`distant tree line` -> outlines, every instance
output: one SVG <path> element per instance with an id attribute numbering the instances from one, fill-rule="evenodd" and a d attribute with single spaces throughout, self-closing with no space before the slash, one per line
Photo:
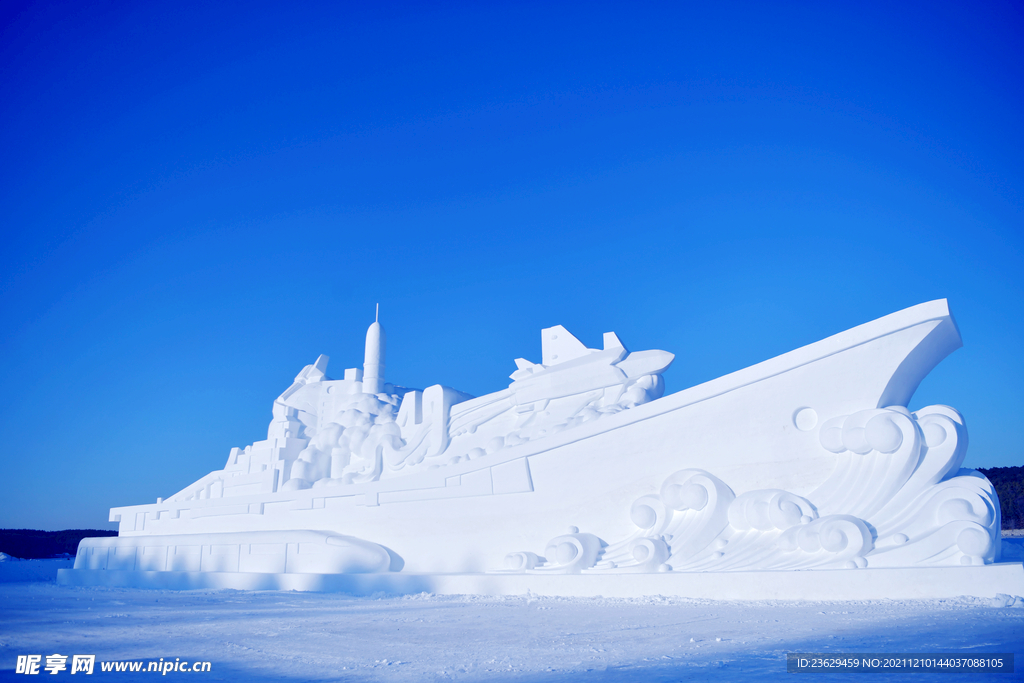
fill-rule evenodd
<path id="1" fill-rule="evenodd" d="M 978 468 L 978 471 L 985 475 L 993 485 L 1000 500 L 1002 529 L 1024 529 L 1024 465 L 1015 467 L 1008 467 Z"/>
<path id="2" fill-rule="evenodd" d="M 77 529 L 57 531 L 45 531 L 21 529 L 0 529 L 0 551 L 13 557 L 24 559 L 41 559 L 64 555 L 76 555 L 79 542 L 86 537 L 106 537 L 119 535 L 115 531 L 88 529 Z"/>

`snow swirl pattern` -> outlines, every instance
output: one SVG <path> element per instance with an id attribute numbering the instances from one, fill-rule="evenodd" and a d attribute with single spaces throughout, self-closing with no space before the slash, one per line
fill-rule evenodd
<path id="1" fill-rule="evenodd" d="M 968 446 L 964 418 L 949 406 L 931 406 L 913 413 L 902 407 L 867 410 L 826 420 L 817 433 L 822 447 L 838 456 L 833 473 L 805 498 L 781 489 L 748 490 L 737 497 L 727 484 L 710 473 L 699 469 L 684 469 L 667 476 L 658 493 L 643 496 L 633 502 L 628 513 L 637 530 L 626 538 L 610 545 L 590 534 L 572 533 L 550 541 L 544 558 L 528 553 L 512 553 L 505 570 L 566 573 L 682 571 L 724 571 L 966 565 L 991 563 L 998 559 L 999 505 L 991 484 L 976 471 L 960 469 Z"/>

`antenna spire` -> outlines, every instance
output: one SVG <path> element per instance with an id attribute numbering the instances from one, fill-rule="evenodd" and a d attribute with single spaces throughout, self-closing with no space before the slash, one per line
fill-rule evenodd
<path id="1" fill-rule="evenodd" d="M 383 327 L 379 323 L 379 302 L 376 307 L 375 321 L 367 328 L 362 380 L 362 392 L 369 394 L 380 394 L 384 389 L 386 335 Z"/>
<path id="2" fill-rule="evenodd" d="M 379 303 L 376 304 L 375 322 L 379 322 Z"/>

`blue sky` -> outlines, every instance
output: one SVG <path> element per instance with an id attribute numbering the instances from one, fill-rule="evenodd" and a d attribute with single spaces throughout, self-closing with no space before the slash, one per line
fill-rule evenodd
<path id="1" fill-rule="evenodd" d="M 1024 11 L 1019 3 L 416 4 L 6 3 L 0 6 L 0 284 L 0 416 L 6 484 L 0 527 L 107 527 L 107 508 L 165 497 L 225 462 L 229 449 L 265 437 L 272 400 L 320 353 L 331 355 L 334 374 L 361 361 L 363 336 L 378 301 L 388 336 L 387 377 L 408 387 L 444 383 L 477 395 L 502 389 L 518 355 L 539 360 L 539 328 L 562 323 L 592 347 L 611 329 L 633 348 L 663 348 L 678 355 L 665 380 L 675 392 L 916 303 L 947 297 L 966 343 L 926 378 L 910 407 L 946 402 L 963 412 L 970 428 L 969 466 L 1024 465 L 1019 425 L 1024 409 L 1024 177 Z"/>

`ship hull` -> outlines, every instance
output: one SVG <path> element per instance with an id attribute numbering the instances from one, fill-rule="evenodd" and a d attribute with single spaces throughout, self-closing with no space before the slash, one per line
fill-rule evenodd
<path id="1" fill-rule="evenodd" d="M 967 441 L 925 444 L 926 425 L 941 419 L 949 435 L 963 430 L 957 416 L 910 415 L 905 408 L 921 380 L 962 341 L 944 300 L 910 308 L 718 379 L 550 436 L 446 467 L 368 482 L 284 492 L 256 476 L 251 494 L 111 509 L 126 554 L 135 546 L 141 559 L 148 536 L 161 545 L 181 534 L 253 534 L 314 530 L 372 542 L 395 557 L 389 569 L 411 574 L 466 574 L 493 571 L 566 574 L 863 567 L 874 552 L 882 562 L 985 564 L 998 558 L 998 506 L 980 483 L 942 484 L 957 472 Z M 829 425 L 846 423 L 843 434 L 855 432 L 856 415 L 882 415 L 882 440 L 897 428 L 902 444 L 890 451 L 870 451 L 892 479 L 903 478 L 888 497 L 907 499 L 895 513 L 885 503 L 849 503 L 864 512 L 864 520 L 838 508 L 829 517 L 817 512 L 834 506 L 836 486 L 873 490 L 865 475 L 845 473 L 850 452 L 825 447 Z M 935 528 L 910 539 L 938 550 L 888 550 L 889 537 L 875 538 L 871 519 L 881 528 L 936 498 L 928 486 L 954 487 L 972 512 L 961 519 L 947 520 L 943 533 L 954 540 L 941 547 Z M 893 465 L 913 445 L 918 460 L 946 448 L 943 476 L 915 483 L 913 472 L 924 466 Z M 843 548 L 822 550 L 824 524 L 845 539 Z M 721 549 L 729 543 L 738 550 L 731 565 Z M 107 568 L 93 558 L 92 572 Z M 746 518 L 737 499 L 751 508 Z"/>

